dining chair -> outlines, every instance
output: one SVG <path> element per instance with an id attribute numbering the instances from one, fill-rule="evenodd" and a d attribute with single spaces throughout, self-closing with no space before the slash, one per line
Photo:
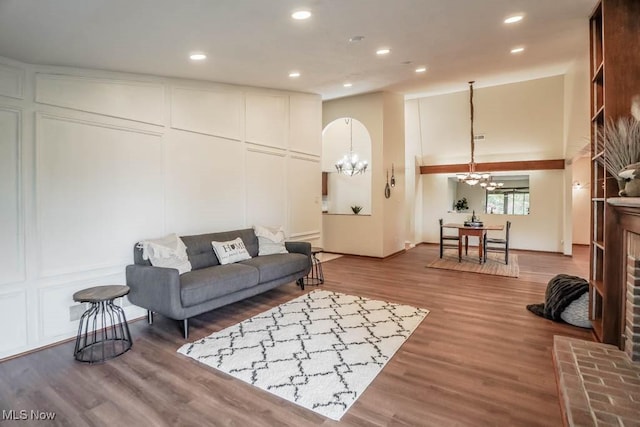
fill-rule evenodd
<path id="1" fill-rule="evenodd" d="M 487 253 L 488 251 L 497 252 L 505 252 L 505 264 L 509 264 L 509 242 L 511 222 L 507 220 L 505 231 L 505 238 L 495 238 L 489 237 L 485 234 L 484 245 L 484 257 L 486 262 Z"/>
<path id="2" fill-rule="evenodd" d="M 458 234 L 444 234 L 445 232 L 445 228 L 443 225 L 443 218 L 439 219 L 440 231 L 440 258 L 443 258 L 443 253 L 444 247 L 452 247 L 458 248 L 458 244 L 459 238 Z M 455 241 L 455 244 L 451 243 L 447 243 L 446 241 Z M 457 229 L 456 232 L 457 233 Z"/>

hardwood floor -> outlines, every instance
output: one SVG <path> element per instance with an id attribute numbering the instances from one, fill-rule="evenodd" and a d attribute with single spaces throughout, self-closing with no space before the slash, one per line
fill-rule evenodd
<path id="1" fill-rule="evenodd" d="M 73 359 L 73 341 L 0 363 L 0 410 L 53 411 L 56 425 L 178 425 L 182 426 L 227 425 L 313 425 L 502 426 L 562 426 L 562 421 L 551 355 L 554 334 L 592 340 L 589 331 L 537 317 L 526 310 L 525 304 L 543 302 L 547 281 L 557 273 L 588 276 L 588 247 L 574 247 L 574 256 L 518 251 L 521 276 L 517 279 L 426 268 L 427 261 L 438 256 L 438 246 L 421 245 L 403 254 L 384 261 L 344 256 L 323 264 L 326 282 L 323 289 L 418 306 L 430 310 L 430 314 L 339 422 L 334 422 L 176 353 L 177 348 L 184 343 L 178 323 L 158 315 L 151 326 L 143 320 L 130 324 L 134 342 L 132 350 L 99 366 L 82 364 Z M 302 291 L 292 284 L 192 319 L 190 341 L 201 338 L 298 296 Z M 23 421 L 2 421 L 2 425 L 29 425 Z"/>

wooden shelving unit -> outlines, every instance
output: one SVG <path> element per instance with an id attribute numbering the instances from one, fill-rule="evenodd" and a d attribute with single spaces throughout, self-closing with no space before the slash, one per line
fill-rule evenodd
<path id="1" fill-rule="evenodd" d="M 590 316 L 592 321 L 594 335 L 599 341 L 620 346 L 622 342 L 621 336 L 624 317 L 624 305 L 620 295 L 625 293 L 620 291 L 621 283 L 617 283 L 619 275 L 619 262 L 612 262 L 607 256 L 608 237 L 605 230 L 607 206 L 607 198 L 616 197 L 619 190 L 616 178 L 610 175 L 600 163 L 603 147 L 597 142 L 597 132 L 607 121 L 630 114 L 631 100 L 635 94 L 640 94 L 640 57 L 637 53 L 640 47 L 640 0 L 602 0 L 596 7 L 590 18 L 590 66 L 591 88 L 591 153 L 592 157 L 591 184 L 591 203 L 590 296 Z"/>

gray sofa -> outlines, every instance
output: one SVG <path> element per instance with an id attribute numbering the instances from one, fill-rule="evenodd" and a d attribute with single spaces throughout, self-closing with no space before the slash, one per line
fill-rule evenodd
<path id="1" fill-rule="evenodd" d="M 153 323 L 153 312 L 159 313 L 170 318 L 183 321 L 184 338 L 188 338 L 188 318 L 266 291 L 283 284 L 296 282 L 304 289 L 302 278 L 309 273 L 311 266 L 311 245 L 307 242 L 285 242 L 288 254 L 281 254 L 258 256 L 258 240 L 253 229 L 244 229 L 231 231 L 180 237 L 187 247 L 187 254 L 193 270 L 179 276 L 178 269 L 155 267 L 148 261 L 142 258 L 142 250 L 134 246 L 134 264 L 126 266 L 126 281 L 131 290 L 128 297 L 133 304 L 147 309 L 149 323 Z M 220 265 L 211 245 L 211 241 L 228 241 L 241 237 L 252 258 L 232 264 Z"/>

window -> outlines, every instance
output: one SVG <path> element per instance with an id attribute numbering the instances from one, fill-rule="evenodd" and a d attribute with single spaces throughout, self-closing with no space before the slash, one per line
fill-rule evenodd
<path id="1" fill-rule="evenodd" d="M 529 213 L 529 188 L 502 188 L 486 192 L 486 213 L 495 214 L 528 215 Z"/>

